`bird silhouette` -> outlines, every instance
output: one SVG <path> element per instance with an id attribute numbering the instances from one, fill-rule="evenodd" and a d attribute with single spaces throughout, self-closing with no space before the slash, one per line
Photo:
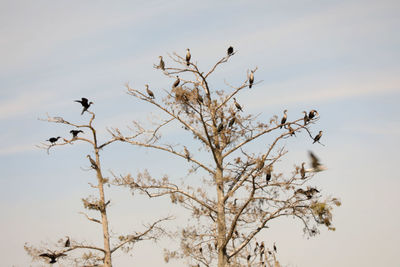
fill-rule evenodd
<path id="1" fill-rule="evenodd" d="M 326 170 L 327 168 L 321 164 L 319 160 L 313 153 L 314 152 L 309 151 L 309 155 L 311 162 L 311 169 L 307 169 L 306 172 L 318 172 Z"/>
<path id="2" fill-rule="evenodd" d="M 272 166 L 270 166 L 267 168 L 266 175 L 266 183 L 268 186 L 269 181 L 271 180 L 272 174 Z"/>
<path id="3" fill-rule="evenodd" d="M 52 137 L 45 141 L 49 141 L 51 144 L 55 144 L 58 140 L 58 139 L 62 137 L 59 136 L 57 137 Z"/>
<path id="4" fill-rule="evenodd" d="M 81 100 L 76 100 L 73 102 L 77 102 L 81 104 L 83 108 L 82 112 L 81 113 L 82 116 L 84 112 L 87 111 L 91 104 L 95 104 L 93 102 L 89 102 L 87 98 L 82 97 Z"/>
<path id="5" fill-rule="evenodd" d="M 189 66 L 190 65 L 190 61 L 191 57 L 190 50 L 191 49 L 187 48 L 186 59 L 186 65 Z"/>
<path id="6" fill-rule="evenodd" d="M 313 110 L 310 111 L 308 116 L 310 120 L 313 119 L 317 114 L 318 116 L 318 112 L 317 111 L 313 109 Z"/>
<path id="7" fill-rule="evenodd" d="M 317 134 L 314 138 L 314 140 L 313 144 L 319 141 L 322 135 L 322 131 L 319 131 L 318 136 Z"/>
<path id="8" fill-rule="evenodd" d="M 254 82 L 254 71 L 252 70 L 250 74 L 249 81 L 249 88 L 252 88 L 252 86 Z"/>
<path id="9" fill-rule="evenodd" d="M 52 264 L 57 262 L 57 258 L 67 256 L 66 254 L 62 253 L 58 253 L 52 252 L 54 253 L 45 253 L 38 255 L 41 257 L 49 258 L 50 260 L 50 262 L 48 263 Z"/>
<path id="10" fill-rule="evenodd" d="M 307 115 L 307 111 L 303 111 L 304 115 L 305 113 L 304 118 L 304 125 L 306 125 L 310 120 L 309 116 Z"/>
<path id="11" fill-rule="evenodd" d="M 163 56 L 159 56 L 160 59 L 159 68 L 163 70 L 164 72 L 165 68 L 165 64 L 162 57 Z"/>
<path id="12" fill-rule="evenodd" d="M 79 133 L 85 133 L 81 130 L 71 130 L 70 132 L 72 135 L 73 139 L 77 138 Z"/>
<path id="13" fill-rule="evenodd" d="M 148 84 L 144 85 L 146 86 L 146 91 L 150 98 L 154 99 L 155 97 L 153 92 L 149 89 L 149 85 Z"/>
<path id="14" fill-rule="evenodd" d="M 172 88 L 173 87 L 174 88 L 178 86 L 180 82 L 180 80 L 179 76 L 176 76 L 176 78 L 177 78 L 173 84 Z"/>
<path id="15" fill-rule="evenodd" d="M 67 235 L 67 239 L 64 246 L 66 247 L 70 247 L 70 239 Z"/>
<path id="16" fill-rule="evenodd" d="M 224 128 L 223 122 L 221 120 L 221 122 L 217 128 L 217 132 L 220 133 Z"/>
<path id="17" fill-rule="evenodd" d="M 300 170 L 301 178 L 304 179 L 305 179 L 305 167 L 304 169 L 305 162 L 303 162 Z"/>
<path id="18" fill-rule="evenodd" d="M 234 115 L 230 121 L 229 120 L 228 127 L 232 127 L 236 120 L 236 118 Z"/>
<path id="19" fill-rule="evenodd" d="M 232 46 L 230 46 L 227 50 L 227 55 L 230 56 L 233 54 L 234 50 Z"/>
<path id="20" fill-rule="evenodd" d="M 287 111 L 285 108 L 284 113 L 284 115 L 281 120 L 281 124 L 280 127 L 281 129 L 287 120 Z"/>
<path id="21" fill-rule="evenodd" d="M 87 157 L 89 160 L 91 164 L 91 166 L 93 169 L 97 169 L 98 167 L 96 161 L 93 160 L 90 155 L 87 155 Z"/>
<path id="22" fill-rule="evenodd" d="M 242 107 L 241 106 L 236 100 L 236 98 L 232 98 L 234 99 L 234 103 L 236 107 L 239 111 L 242 111 Z"/>

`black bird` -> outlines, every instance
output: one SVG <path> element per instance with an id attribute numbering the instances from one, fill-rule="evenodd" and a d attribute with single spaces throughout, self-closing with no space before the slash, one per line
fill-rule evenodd
<path id="1" fill-rule="evenodd" d="M 191 49 L 187 48 L 186 59 L 186 65 L 189 66 L 190 65 L 190 61 L 191 57 L 190 50 Z"/>
<path id="2" fill-rule="evenodd" d="M 50 263 L 52 264 L 57 262 L 57 258 L 65 256 L 67 256 L 66 254 L 62 253 L 44 253 L 39 255 L 41 257 L 46 257 L 50 259 L 50 260 L 49 264 Z"/>
<path id="3" fill-rule="evenodd" d="M 303 111 L 304 115 L 305 113 L 304 118 L 304 125 L 306 125 L 310 120 L 310 118 L 308 116 L 306 111 Z"/>
<path id="4" fill-rule="evenodd" d="M 93 102 L 89 102 L 87 98 L 83 98 L 82 96 L 81 100 L 75 100 L 74 102 L 82 103 L 80 104 L 84 107 L 83 108 L 81 115 L 83 115 L 84 112 L 87 111 L 91 104 L 95 104 Z"/>
<path id="5" fill-rule="evenodd" d="M 234 115 L 230 121 L 229 120 L 228 126 L 231 127 L 232 127 L 236 120 L 236 118 Z"/>
<path id="6" fill-rule="evenodd" d="M 311 164 L 312 168 L 311 169 L 307 169 L 306 172 L 319 172 L 327 169 L 326 167 L 322 165 L 317 157 L 310 151 L 309 150 L 309 155 L 311 160 Z"/>
<path id="7" fill-rule="evenodd" d="M 220 133 L 224 128 L 223 122 L 221 120 L 221 122 L 217 128 L 217 132 Z"/>
<path id="8" fill-rule="evenodd" d="M 71 130 L 70 132 L 72 135 L 73 139 L 77 138 L 79 133 L 85 133 L 81 130 Z"/>
<path id="9" fill-rule="evenodd" d="M 270 181 L 272 176 L 271 174 L 272 170 L 272 166 L 270 166 L 267 168 L 266 175 L 266 182 L 267 186 L 269 182 Z"/>
<path id="10" fill-rule="evenodd" d="M 230 46 L 227 50 L 227 55 L 230 56 L 233 54 L 234 50 L 232 46 Z"/>
<path id="11" fill-rule="evenodd" d="M 253 88 L 252 87 L 254 80 L 254 71 L 252 70 L 250 74 L 249 81 L 249 88 Z"/>
<path id="12" fill-rule="evenodd" d="M 287 111 L 285 108 L 284 113 L 284 115 L 281 120 L 281 124 L 280 127 L 281 129 L 284 123 L 285 125 L 285 123 L 287 119 Z"/>
<path id="13" fill-rule="evenodd" d="M 317 111 L 313 109 L 313 110 L 310 111 L 308 116 L 310 120 L 313 119 L 317 114 L 318 116 L 318 112 Z"/>
<path id="14" fill-rule="evenodd" d="M 58 140 L 58 139 L 62 137 L 59 136 L 57 137 L 52 137 L 45 141 L 49 141 L 51 144 L 55 144 Z"/>
<path id="15" fill-rule="evenodd" d="M 276 254 L 277 251 L 277 248 L 274 242 L 273 248 Z"/>
<path id="16" fill-rule="evenodd" d="M 234 99 L 234 103 L 236 107 L 239 111 L 242 111 L 242 107 L 240 105 L 236 100 L 236 98 L 232 98 Z"/>
<path id="17" fill-rule="evenodd" d="M 70 239 L 67 235 L 67 239 L 64 246 L 66 247 L 70 247 Z"/>
<path id="18" fill-rule="evenodd" d="M 177 78 L 175 82 L 174 82 L 172 87 L 174 88 L 178 86 L 180 82 L 180 80 L 179 76 L 176 76 L 176 78 Z"/>
<path id="19" fill-rule="evenodd" d="M 146 91 L 150 98 L 154 99 L 155 97 L 153 92 L 149 89 L 149 85 L 147 84 L 145 84 L 146 88 Z"/>
<path id="20" fill-rule="evenodd" d="M 97 169 L 98 167 L 96 162 L 92 159 L 90 155 L 87 155 L 87 158 L 90 160 L 91 166 L 93 169 Z"/>
<path id="21" fill-rule="evenodd" d="M 184 149 L 185 157 L 187 160 L 188 162 L 190 159 L 190 154 L 186 146 L 184 146 Z"/>
<path id="22" fill-rule="evenodd" d="M 319 141 L 322 135 L 322 131 L 319 131 L 319 134 L 314 137 L 314 141 L 313 144 Z"/>
<path id="23" fill-rule="evenodd" d="M 160 59 L 159 68 L 163 70 L 164 72 L 165 68 L 165 64 L 162 57 L 163 56 L 159 56 Z"/>

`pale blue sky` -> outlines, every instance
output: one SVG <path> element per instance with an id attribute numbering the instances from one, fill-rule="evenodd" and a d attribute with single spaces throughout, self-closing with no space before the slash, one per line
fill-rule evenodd
<path id="1" fill-rule="evenodd" d="M 362 266 L 399 266 L 398 252 L 400 216 L 398 212 L 400 176 L 397 170 L 400 132 L 399 106 L 400 92 L 400 3 L 396 1 L 218 1 L 90 1 L 8 1 L 0 0 L 0 120 L 3 129 L 0 133 L 0 208 L 3 214 L 0 223 L 0 245 L 3 266 L 28 266 L 30 259 L 23 250 L 24 242 L 54 241 L 64 235 L 98 241 L 98 233 L 78 212 L 83 210 L 79 199 L 91 192 L 87 183 L 93 179 L 92 174 L 80 170 L 87 165 L 85 156 L 91 149 L 85 145 L 59 147 L 49 155 L 33 146 L 52 136 L 67 136 L 69 128 L 37 121 L 47 113 L 82 122 L 86 116 L 80 116 L 80 106 L 72 101 L 84 96 L 95 101 L 93 109 L 97 114 L 97 124 L 105 139 L 107 126 L 125 127 L 133 119 L 146 119 L 151 107 L 138 103 L 124 92 L 125 82 L 141 88 L 147 82 L 153 89 L 169 86 L 171 82 L 152 68 L 158 57 L 174 51 L 183 54 L 188 46 L 194 59 L 205 69 L 222 56 L 230 44 L 238 50 L 232 61 L 217 72 L 211 84 L 224 89 L 224 78 L 234 84 L 242 80 L 248 68 L 258 67 L 256 79 L 264 81 L 240 96 L 240 102 L 247 112 L 260 113 L 266 119 L 275 114 L 280 116 L 286 107 L 292 117 L 306 109 L 315 108 L 322 114 L 317 127 L 324 130 L 323 142 L 326 146 L 312 146 L 301 137 L 287 143 L 290 153 L 284 166 L 290 167 L 306 159 L 307 150 L 312 148 L 330 169 L 315 178 L 324 194 L 338 196 L 344 205 L 334 211 L 336 232 L 321 231 L 321 235 L 311 239 L 303 237 L 301 225 L 290 220 L 279 221 L 263 234 L 268 243 L 277 241 L 281 263 L 291 266 L 305 267 Z M 141 197 L 132 198 L 126 190 L 114 188 L 112 193 L 111 222 L 114 229 L 139 229 L 141 224 L 171 213 L 186 221 L 184 213 L 164 200 L 149 201 Z M 159 162 L 157 168 L 151 168 L 153 174 L 168 174 L 178 180 L 185 175 L 185 171 L 176 171 L 176 164 L 183 164 L 182 160 L 166 159 L 164 154 L 117 144 L 105 150 L 103 156 L 105 169 L 125 173 L 151 167 L 150 160 Z M 169 243 L 165 241 L 154 247 L 152 243 L 139 243 L 130 257 L 120 254 L 115 258 L 115 266 L 164 266 L 161 246 Z M 186 266 L 182 263 L 174 262 L 166 266 Z M 171 131 L 170 138 L 177 139 Z"/>

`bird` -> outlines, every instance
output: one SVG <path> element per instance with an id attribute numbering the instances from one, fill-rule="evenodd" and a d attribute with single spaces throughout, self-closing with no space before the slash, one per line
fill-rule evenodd
<path id="1" fill-rule="evenodd" d="M 70 132 L 72 135 L 73 139 L 77 138 L 78 134 L 81 133 L 85 133 L 81 130 L 71 130 Z"/>
<path id="2" fill-rule="evenodd" d="M 70 239 L 67 235 L 67 239 L 64 246 L 66 247 L 70 247 Z"/>
<path id="3" fill-rule="evenodd" d="M 311 162 L 311 169 L 307 169 L 306 172 L 319 172 L 327 169 L 326 167 L 322 165 L 317 157 L 310 151 L 309 150 L 309 155 Z"/>
<path id="4" fill-rule="evenodd" d="M 160 59 L 159 68 L 163 70 L 164 72 L 165 68 L 165 64 L 163 60 L 163 57 L 161 56 L 159 56 Z"/>
<path id="5" fill-rule="evenodd" d="M 190 50 L 191 49 L 187 48 L 186 57 L 186 65 L 189 66 L 190 65 L 190 61 L 191 57 Z"/>
<path id="6" fill-rule="evenodd" d="M 232 46 L 230 46 L 227 50 L 227 55 L 230 56 L 233 54 L 234 50 Z"/>
<path id="7" fill-rule="evenodd" d="M 270 181 L 272 176 L 271 174 L 272 170 L 272 166 L 270 166 L 267 168 L 266 175 L 266 182 L 267 186 L 269 182 Z"/>
<path id="8" fill-rule="evenodd" d="M 149 97 L 154 99 L 155 97 L 153 92 L 149 89 L 149 85 L 147 84 L 145 84 L 146 88 L 146 91 L 149 96 Z"/>
<path id="9" fill-rule="evenodd" d="M 50 263 L 52 264 L 57 262 L 57 258 L 65 256 L 67 256 L 66 254 L 62 253 L 58 253 L 52 252 L 54 253 L 43 253 L 38 256 L 42 257 L 46 257 L 50 259 L 50 260 L 49 264 Z"/>
<path id="10" fill-rule="evenodd" d="M 314 140 L 313 144 L 317 142 L 319 142 L 320 139 L 322 135 L 322 131 L 319 131 L 318 136 L 317 134 L 314 138 Z"/>
<path id="11" fill-rule="evenodd" d="M 305 167 L 304 169 L 305 162 L 303 162 L 300 170 L 301 178 L 304 179 L 305 179 Z"/>
<path id="12" fill-rule="evenodd" d="M 87 155 L 87 158 L 90 160 L 91 166 L 93 169 L 97 169 L 98 168 L 97 163 L 89 156 L 91 155 Z"/>
<path id="13" fill-rule="evenodd" d="M 76 102 L 80 103 L 83 107 L 83 109 L 81 114 L 82 116 L 84 112 L 87 111 L 91 104 L 95 104 L 93 102 L 89 102 L 87 98 L 82 97 L 81 100 L 77 100 L 73 101 Z"/>
<path id="14" fill-rule="evenodd" d="M 254 71 L 252 70 L 250 74 L 249 81 L 249 88 L 253 88 L 252 87 L 254 80 Z"/>
<path id="15" fill-rule="evenodd" d="M 240 105 L 236 100 L 236 98 L 232 98 L 234 99 L 234 103 L 236 107 L 239 111 L 242 111 L 242 107 Z"/>
<path id="16" fill-rule="evenodd" d="M 235 114 L 229 122 L 228 125 L 230 127 L 232 127 L 236 120 Z"/>
<path id="17" fill-rule="evenodd" d="M 294 136 L 292 135 L 296 136 L 295 131 L 289 124 L 287 127 L 289 131 L 290 136 Z"/>
<path id="18" fill-rule="evenodd" d="M 313 110 L 310 111 L 308 116 L 310 120 L 313 119 L 317 114 L 318 116 L 318 112 L 317 111 L 313 109 Z"/>
<path id="19" fill-rule="evenodd" d="M 179 76 L 176 76 L 176 78 L 177 78 L 175 82 L 174 82 L 172 87 L 174 88 L 178 86 L 180 82 L 180 80 Z"/>
<path id="20" fill-rule="evenodd" d="M 49 141 L 51 144 L 55 144 L 58 140 L 58 139 L 62 137 L 59 136 L 57 137 L 52 137 L 45 141 Z"/>
<path id="21" fill-rule="evenodd" d="M 220 133 L 224 128 L 223 122 L 221 120 L 221 122 L 217 128 L 217 132 Z"/>
<path id="22" fill-rule="evenodd" d="M 277 248 L 274 242 L 273 248 L 276 254 L 277 251 Z"/>
<path id="23" fill-rule="evenodd" d="M 285 108 L 284 113 L 284 115 L 281 120 L 281 124 L 280 127 L 281 129 L 284 123 L 285 125 L 285 123 L 287 119 L 287 111 Z"/>
<path id="24" fill-rule="evenodd" d="M 190 159 L 190 154 L 186 146 L 184 146 L 184 149 L 185 157 L 187 160 L 188 162 Z"/>
<path id="25" fill-rule="evenodd" d="M 303 111 L 304 115 L 305 113 L 304 118 L 304 125 L 306 125 L 310 120 L 309 116 L 307 115 L 307 111 Z"/>

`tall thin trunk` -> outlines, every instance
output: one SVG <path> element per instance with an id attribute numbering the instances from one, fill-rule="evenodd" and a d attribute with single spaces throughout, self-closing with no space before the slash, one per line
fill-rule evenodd
<path id="1" fill-rule="evenodd" d="M 216 151 L 217 167 L 216 177 L 217 191 L 217 197 L 218 201 L 217 208 L 218 215 L 217 216 L 217 228 L 218 260 L 218 267 L 224 267 L 228 266 L 228 261 L 226 251 L 226 246 L 225 242 L 226 236 L 226 224 L 225 213 L 224 192 L 223 169 L 222 160 L 220 151 Z"/>

